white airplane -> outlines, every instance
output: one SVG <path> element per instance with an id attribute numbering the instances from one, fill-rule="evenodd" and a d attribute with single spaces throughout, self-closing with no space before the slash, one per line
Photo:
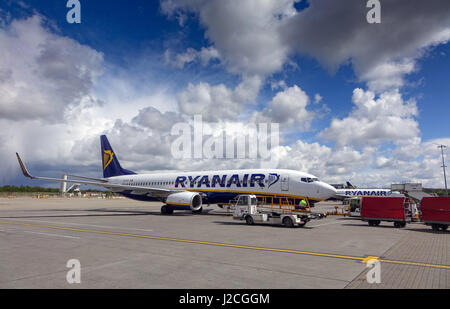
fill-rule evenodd
<path id="1" fill-rule="evenodd" d="M 393 191 L 389 189 L 364 188 L 358 188 L 354 186 L 349 182 L 347 182 L 347 188 L 343 189 L 337 189 L 334 198 L 341 199 L 355 197 L 373 196 L 374 197 L 404 197 L 404 195 L 397 191 Z"/>
<path id="2" fill-rule="evenodd" d="M 305 199 L 312 203 L 330 198 L 336 194 L 336 189 L 328 184 L 320 181 L 314 176 L 306 173 L 296 171 L 280 169 L 257 169 L 187 172 L 156 173 L 150 174 L 137 174 L 121 167 L 117 157 L 104 134 L 101 138 L 101 145 L 103 168 L 103 178 L 96 178 L 71 175 L 73 177 L 87 181 L 40 177 L 31 176 L 17 152 L 16 154 L 23 173 L 27 178 L 99 186 L 110 190 L 132 199 L 147 201 L 160 201 L 165 204 L 161 209 L 162 214 L 172 214 L 174 210 L 190 210 L 195 213 L 201 213 L 203 204 L 210 204 L 227 203 L 240 194 L 253 194 L 261 196 L 272 196 L 275 202 L 275 196 L 287 198 L 295 203 Z"/>

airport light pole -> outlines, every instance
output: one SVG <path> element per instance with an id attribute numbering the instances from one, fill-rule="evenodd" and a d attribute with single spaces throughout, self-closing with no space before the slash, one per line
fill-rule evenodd
<path id="1" fill-rule="evenodd" d="M 442 160 L 443 164 L 443 166 L 442 164 L 444 175 L 444 179 L 446 195 L 448 197 L 447 181 L 446 178 L 446 168 L 444 160 L 444 151 L 443 153 L 444 148 L 448 147 L 444 145 L 440 145 L 437 147 L 441 149 Z"/>

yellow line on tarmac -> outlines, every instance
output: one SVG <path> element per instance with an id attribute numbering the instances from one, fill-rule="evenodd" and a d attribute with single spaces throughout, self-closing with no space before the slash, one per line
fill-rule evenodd
<path id="1" fill-rule="evenodd" d="M 378 259 L 378 257 L 360 257 L 341 255 L 322 253 L 304 251 L 285 249 L 270 248 L 223 243 L 194 240 L 181 239 L 175 238 L 155 236 L 134 234 L 93 230 L 80 229 L 74 228 L 55 226 L 18 222 L 4 221 L 0 221 L 0 224 L 4 224 L 28 226 L 45 228 L 61 230 L 82 232 L 99 234 L 131 237 L 178 242 L 209 245 L 245 249 L 274 252 L 298 254 L 343 259 L 359 261 L 363 263 L 367 263 L 369 259 Z M 379 259 L 380 262 L 392 263 L 436 268 L 450 269 L 450 266 L 445 265 L 429 264 L 413 262 Z"/>
<path id="2" fill-rule="evenodd" d="M 373 256 L 369 256 L 365 258 L 362 261 L 362 263 L 366 263 L 366 264 L 370 262 L 375 260 L 379 260 L 379 257 Z"/>
<path id="3" fill-rule="evenodd" d="M 71 231 L 83 232 L 100 234 L 133 237 L 150 239 L 189 243 L 209 245 L 237 248 L 267 251 L 298 254 L 328 257 L 345 259 L 361 261 L 366 258 L 361 257 L 357 257 L 342 255 L 329 254 L 295 250 L 286 249 L 268 248 L 263 247 L 251 246 L 232 244 L 213 242 L 194 240 L 182 239 L 165 237 L 145 235 L 134 234 L 93 230 L 80 229 L 74 228 L 55 226 L 36 224 L 18 222 L 4 221 L 0 221 L 0 224 L 6 224 L 28 226 Z"/>
<path id="4" fill-rule="evenodd" d="M 450 270 L 450 266 L 444 265 L 431 264 L 415 262 L 412 262 L 397 260 L 379 259 L 380 262 L 397 264 L 408 265 L 416 266 L 429 267 L 435 268 L 448 269 Z"/>

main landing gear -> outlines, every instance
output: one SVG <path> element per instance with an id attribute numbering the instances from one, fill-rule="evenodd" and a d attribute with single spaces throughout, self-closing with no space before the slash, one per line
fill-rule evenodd
<path id="1" fill-rule="evenodd" d="M 169 215 L 173 214 L 174 210 L 166 205 L 163 205 L 161 208 L 161 214 L 164 215 Z M 202 213 L 202 207 L 201 207 L 197 210 L 193 210 L 192 213 L 194 214 L 198 214 Z"/>
<path id="2" fill-rule="evenodd" d="M 163 205 L 161 208 L 161 214 L 165 215 L 169 215 L 173 214 L 173 209 L 169 208 L 167 205 Z"/>

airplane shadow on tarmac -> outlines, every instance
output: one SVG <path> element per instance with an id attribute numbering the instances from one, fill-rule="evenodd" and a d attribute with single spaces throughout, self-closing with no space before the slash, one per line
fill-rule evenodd
<path id="1" fill-rule="evenodd" d="M 103 214 L 98 213 L 98 214 L 93 213 L 83 214 L 76 214 L 46 215 L 35 215 L 13 216 L 1 216 L 0 219 L 17 219 L 24 218 L 22 219 L 29 218 L 66 218 L 89 217 L 103 217 L 126 216 L 135 216 L 152 215 L 161 214 L 154 212 L 155 213 L 141 211 L 137 212 L 125 211 L 118 211 L 102 210 L 99 212 L 108 212 Z M 86 212 L 92 212 L 96 210 L 82 210 Z M 80 210 L 63 210 L 66 211 L 75 211 L 80 212 Z M 41 210 L 41 212 L 48 211 L 46 210 Z M 57 211 L 62 211 L 61 209 Z M 119 212 L 121 213 L 114 213 Z"/>
<path id="2" fill-rule="evenodd" d="M 153 215 L 154 216 L 165 216 L 169 217 L 174 216 L 178 217 L 181 216 L 203 216 L 207 215 L 220 216 L 229 216 L 229 214 L 223 214 L 219 213 L 215 214 L 210 214 L 212 209 L 208 210 L 204 210 L 202 214 L 194 214 L 188 211 L 183 211 L 175 212 L 170 215 L 162 215 L 160 211 L 127 210 L 113 209 L 101 208 L 103 209 L 56 209 L 34 210 L 27 210 L 23 212 L 78 212 L 77 214 L 66 214 L 44 215 L 35 215 L 13 216 L 0 216 L 0 219 L 41 218 L 65 218 L 88 217 L 100 217 L 141 216 Z M 85 214 L 79 214 L 79 212 L 87 212 Z"/>

